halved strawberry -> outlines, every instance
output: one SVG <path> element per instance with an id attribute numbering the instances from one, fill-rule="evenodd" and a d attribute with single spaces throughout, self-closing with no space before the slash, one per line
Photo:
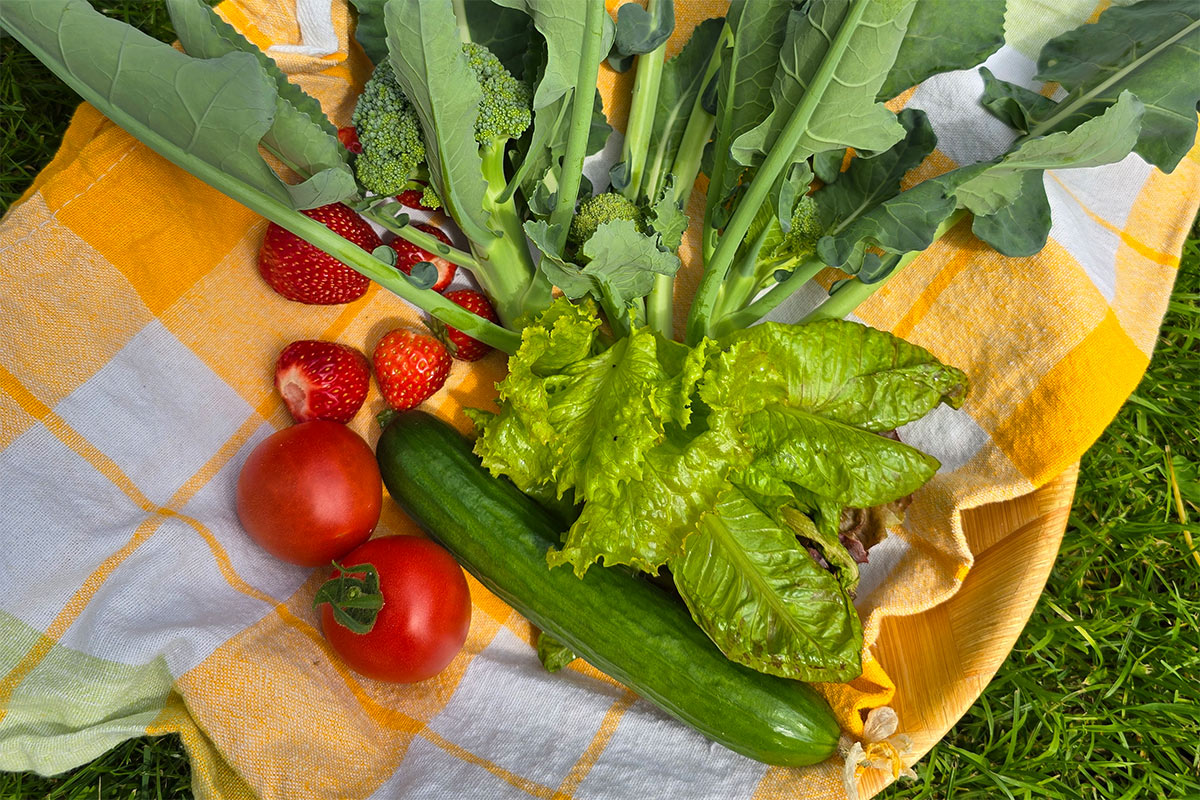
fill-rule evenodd
<path id="1" fill-rule="evenodd" d="M 397 329 L 388 333 L 375 348 L 372 359 L 378 383 L 385 400 L 390 407 L 399 410 L 411 409 L 428 399 L 443 386 L 450 371 L 452 360 L 444 345 L 433 337 L 408 329 Z"/>
<path id="2" fill-rule="evenodd" d="M 285 229 L 270 222 L 258 258 L 259 271 L 270 286 L 285 298 L 308 304 L 338 304 L 353 301 L 363 296 L 369 285 L 369 279 Z M 370 253 L 382 243 L 370 225 L 345 204 L 336 203 L 300 212 L 323 224 L 336 233 Z"/>
<path id="3" fill-rule="evenodd" d="M 445 325 L 445 335 L 451 344 L 449 349 L 454 358 L 465 361 L 475 361 L 481 358 L 494 348 L 466 335 L 453 327 Z M 490 301 L 481 293 L 471 290 L 458 290 L 444 294 L 446 298 L 475 314 L 497 324 L 499 319 Z"/>
<path id="4" fill-rule="evenodd" d="M 434 264 L 438 271 L 437 280 L 431 288 L 435 291 L 442 292 L 452 281 L 456 273 L 457 267 L 442 257 L 427 251 L 401 238 L 395 238 L 388 244 L 397 254 L 396 267 L 406 274 L 410 274 L 415 264 L 424 261 Z M 433 236 L 446 245 L 452 245 L 451 241 L 446 234 L 434 226 L 423 223 L 414 223 L 413 227 Z"/>
<path id="5" fill-rule="evenodd" d="M 293 342 L 284 348 L 276 362 L 275 385 L 297 423 L 313 420 L 329 420 L 344 423 L 352 419 L 362 405 L 369 389 L 370 374 L 368 361 L 360 352 L 346 345 L 326 341 L 303 340 Z"/>

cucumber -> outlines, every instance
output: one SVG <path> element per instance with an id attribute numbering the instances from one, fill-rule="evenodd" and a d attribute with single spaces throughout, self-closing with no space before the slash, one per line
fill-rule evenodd
<path id="1" fill-rule="evenodd" d="M 655 586 L 620 571 L 595 566 L 580 580 L 567 568 L 550 569 L 544 559 L 548 548 L 558 543 L 563 524 L 507 481 L 490 475 L 471 450 L 471 444 L 450 426 L 424 412 L 403 412 L 387 425 L 378 443 L 377 456 L 385 485 L 403 509 L 485 586 L 537 626 L 560 640 L 586 661 L 710 739 L 752 759 L 774 765 L 799 766 L 822 762 L 835 751 L 840 732 L 833 714 L 821 696 L 808 685 L 759 673 L 727 660 L 689 616 L 686 608 Z"/>

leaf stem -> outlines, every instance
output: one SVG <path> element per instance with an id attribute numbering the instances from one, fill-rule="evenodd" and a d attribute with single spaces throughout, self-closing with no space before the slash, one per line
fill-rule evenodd
<path id="1" fill-rule="evenodd" d="M 714 336 L 718 338 L 730 332 L 751 326 L 775 309 L 827 266 L 819 260 L 814 258 L 806 261 L 795 269 L 789 277 L 770 288 L 767 292 L 744 308 L 734 311 L 719 319 L 714 326 Z"/>
<path id="2" fill-rule="evenodd" d="M 362 216 L 429 253 L 442 257 L 451 263 L 475 273 L 480 267 L 479 263 L 470 253 L 445 244 L 432 235 L 420 230 L 409 224 L 400 224 L 385 211 L 388 206 L 397 204 L 381 203 L 360 211 Z"/>
<path id="3" fill-rule="evenodd" d="M 687 343 L 694 344 L 707 335 L 713 308 L 721 285 L 727 275 L 737 251 L 755 216 L 782 172 L 794 161 L 796 148 L 834 75 L 841 60 L 839 55 L 845 52 L 869 3 L 857 2 L 850 7 L 807 91 L 792 113 L 782 133 L 773 146 L 747 189 L 716 247 L 711 260 L 705 264 L 705 270 L 689 315 L 687 330 Z"/>
<path id="4" fill-rule="evenodd" d="M 569 131 L 564 154 L 556 203 L 549 220 L 551 226 L 558 226 L 559 240 L 554 243 L 558 252 L 563 250 L 571 217 L 575 211 L 593 110 L 595 89 L 602 54 L 603 34 L 602 15 L 607 14 L 603 0 L 586 0 L 585 31 L 583 40 L 580 44 L 582 50 L 573 95 Z"/>
<path id="5" fill-rule="evenodd" d="M 647 53 L 637 56 L 635 77 L 623 146 L 623 159 L 629 168 L 629 182 L 622 192 L 630 201 L 638 202 L 644 199 L 653 200 L 653 186 L 648 183 L 646 193 L 641 192 L 646 166 L 651 134 L 653 130 L 661 79 L 665 63 L 666 41 L 658 47 Z M 646 8 L 651 17 L 657 21 L 660 3 L 674 0 L 648 0 Z"/>

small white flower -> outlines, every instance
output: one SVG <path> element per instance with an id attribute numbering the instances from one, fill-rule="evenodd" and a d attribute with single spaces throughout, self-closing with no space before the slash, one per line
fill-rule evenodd
<path id="1" fill-rule="evenodd" d="M 890 774 L 893 781 L 901 777 L 916 779 L 918 775 L 903 762 L 912 752 L 912 742 L 910 736 L 896 733 L 899 723 L 897 713 L 889 707 L 885 706 L 870 711 L 864 725 L 863 742 L 854 741 L 843 734 L 838 747 L 839 753 L 844 757 L 843 778 L 844 787 L 849 800 L 859 800 L 858 780 L 869 769 L 881 770 Z"/>

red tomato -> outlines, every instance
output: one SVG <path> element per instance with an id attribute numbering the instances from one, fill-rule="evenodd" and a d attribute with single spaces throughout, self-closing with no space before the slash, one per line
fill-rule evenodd
<path id="1" fill-rule="evenodd" d="M 347 568 L 366 563 L 372 564 L 378 572 L 383 603 L 371 631 L 361 634 L 353 632 L 336 621 L 329 602 L 321 605 L 322 632 L 343 661 L 359 674 L 379 680 L 410 683 L 427 679 L 442 671 L 461 650 L 469 629 L 471 605 L 467 583 L 461 568 L 447 551 L 430 540 L 415 536 L 398 535 L 373 539 L 345 556 L 341 563 Z"/>
<path id="2" fill-rule="evenodd" d="M 344 425 L 331 421 L 310 421 L 274 433 L 254 449 L 243 467 L 237 484 L 236 509 L 244 529 L 259 546 L 283 561 L 309 567 L 325 565 L 349 552 L 368 538 L 378 522 L 382 501 L 382 480 L 375 457 L 368 443 Z"/>

